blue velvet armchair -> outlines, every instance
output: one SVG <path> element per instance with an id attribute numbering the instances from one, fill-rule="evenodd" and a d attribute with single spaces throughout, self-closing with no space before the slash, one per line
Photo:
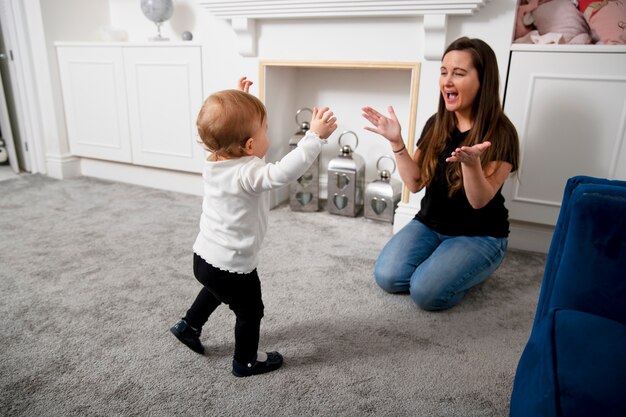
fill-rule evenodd
<path id="1" fill-rule="evenodd" d="M 626 416 L 626 182 L 579 176 L 568 179 L 559 216 L 548 255 L 536 313 L 530 337 L 518 364 L 510 404 L 510 417 L 559 417 Z"/>

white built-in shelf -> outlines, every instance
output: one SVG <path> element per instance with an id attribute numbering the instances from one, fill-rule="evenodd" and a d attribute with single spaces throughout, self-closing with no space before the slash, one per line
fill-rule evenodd
<path id="1" fill-rule="evenodd" d="M 227 19 L 240 17 L 256 19 L 271 18 L 308 18 L 333 17 L 397 16 L 410 16 L 432 14 L 438 14 L 465 15 L 473 13 L 485 4 L 488 0 L 458 0 L 454 1 L 434 0 L 385 0 L 381 1 L 367 0 L 319 0 L 313 1 L 305 0 L 197 0 L 200 5 L 208 9 L 217 17 Z"/>
<path id="2" fill-rule="evenodd" d="M 239 52 L 244 56 L 256 56 L 256 20 L 263 19 L 302 18 L 344 18 L 423 16 L 427 49 L 425 53 L 425 59 L 439 59 L 445 46 L 445 34 L 448 15 L 471 15 L 491 0 L 457 0 L 453 1 L 437 0 L 320 0 L 313 1 L 309 0 L 196 0 L 200 7 L 204 7 L 217 18 L 229 20 L 238 36 L 240 45 Z"/>
<path id="3" fill-rule="evenodd" d="M 77 47 L 81 46 L 88 47 L 127 47 L 125 48 L 134 47 L 138 48 L 155 47 L 184 47 L 191 46 L 196 47 L 201 46 L 201 43 L 194 41 L 131 41 L 133 42 L 125 41 L 115 41 L 111 42 L 105 41 L 58 41 L 53 43 L 55 47 Z"/>
<path id="4" fill-rule="evenodd" d="M 515 43 L 511 45 L 511 51 L 536 52 L 561 52 L 594 53 L 626 53 L 626 45 L 615 45 L 593 44 L 584 44 L 580 45 L 576 44 L 537 44 Z"/>

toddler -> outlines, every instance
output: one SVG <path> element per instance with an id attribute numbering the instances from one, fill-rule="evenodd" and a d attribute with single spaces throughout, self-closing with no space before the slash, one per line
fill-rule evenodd
<path id="1" fill-rule="evenodd" d="M 234 355 L 231 372 L 239 378 L 276 370 L 283 364 L 281 353 L 258 351 L 260 324 L 264 310 L 260 282 L 257 272 L 258 254 L 266 232 L 269 208 L 269 190 L 287 185 L 301 176 L 316 159 L 326 138 L 337 128 L 336 119 L 328 108 L 314 109 L 309 131 L 300 141 L 297 147 L 276 163 L 266 163 L 263 159 L 269 147 L 266 110 L 262 102 L 248 92 L 251 82 L 244 77 L 239 80 L 239 90 L 225 90 L 213 94 L 206 99 L 197 117 L 197 127 L 201 140 L 211 153 L 203 168 L 204 194 L 199 233 L 193 247 L 193 269 L 195 277 L 203 286 L 196 298 L 184 317 L 170 329 L 181 342 L 197 353 L 204 354 L 204 348 L 199 339 L 202 327 L 216 308 L 223 302 L 236 314 Z"/>

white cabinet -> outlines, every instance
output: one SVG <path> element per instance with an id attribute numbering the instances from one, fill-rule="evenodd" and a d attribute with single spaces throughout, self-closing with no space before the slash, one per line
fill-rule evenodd
<path id="1" fill-rule="evenodd" d="M 505 100 L 505 111 L 518 130 L 522 157 L 520 173 L 508 181 L 504 191 L 511 219 L 547 225 L 556 225 L 566 179 L 576 175 L 585 175 L 613 179 L 626 179 L 626 59 L 626 50 L 594 45 L 583 47 L 578 50 L 558 45 L 551 48 L 512 51 Z"/>
<path id="2" fill-rule="evenodd" d="M 58 54 L 67 128 L 71 152 L 76 155 L 125 162 L 132 162 L 129 131 L 128 111 L 122 49 L 118 47 L 58 47 Z"/>
<path id="3" fill-rule="evenodd" d="M 57 44 L 57 48 L 70 149 L 73 155 L 190 172 L 201 172 L 205 152 L 197 141 L 195 120 L 203 99 L 201 60 L 200 46 L 184 44 L 162 46 L 149 44 L 81 44 L 77 45 Z"/>

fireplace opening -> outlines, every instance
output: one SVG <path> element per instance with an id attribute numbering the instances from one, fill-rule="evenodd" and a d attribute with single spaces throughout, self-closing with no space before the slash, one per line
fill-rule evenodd
<path id="1" fill-rule="evenodd" d="M 374 62 L 325 62 L 259 61 L 259 95 L 267 108 L 270 145 L 266 158 L 267 162 L 276 162 L 289 151 L 289 139 L 298 129 L 296 114 L 299 108 L 328 105 L 338 118 L 338 127 L 321 151 L 319 168 L 320 198 L 327 199 L 328 163 L 339 154 L 338 137 L 345 131 L 354 131 L 358 137 L 358 146 L 353 150 L 365 159 L 365 184 L 378 178 L 376 163 L 381 156 L 392 154 L 388 140 L 363 129 L 368 123 L 361 115 L 361 107 L 368 105 L 386 114 L 388 105 L 392 105 L 402 126 L 403 137 L 408 149 L 413 149 L 415 137 L 415 125 L 420 63 Z M 271 193 L 271 207 L 289 200 L 289 190 L 285 187 Z M 356 140 L 350 135 L 342 138 L 342 144 L 348 144 L 354 148 Z M 404 189 L 402 201 L 407 202 L 408 194 Z M 399 180 L 399 175 L 396 171 L 392 176 Z"/>

